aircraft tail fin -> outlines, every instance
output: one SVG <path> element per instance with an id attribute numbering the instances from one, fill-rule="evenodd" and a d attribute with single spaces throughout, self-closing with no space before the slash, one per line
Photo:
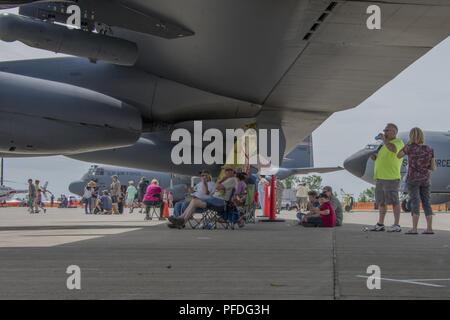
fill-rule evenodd
<path id="1" fill-rule="evenodd" d="M 295 168 L 309 168 L 314 167 L 313 150 L 313 141 L 311 135 L 306 138 L 284 157 L 281 167 L 288 169 Z"/>

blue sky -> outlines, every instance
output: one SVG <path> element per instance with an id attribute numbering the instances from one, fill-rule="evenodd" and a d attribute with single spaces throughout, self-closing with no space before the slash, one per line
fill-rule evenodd
<path id="1" fill-rule="evenodd" d="M 313 132 L 315 166 L 330 166 L 341 165 L 346 157 L 360 149 L 370 142 L 374 142 L 374 137 L 382 130 L 387 122 L 395 122 L 399 127 L 400 131 L 408 131 L 411 127 L 418 126 L 425 130 L 444 131 L 450 130 L 449 120 L 450 116 L 448 83 L 450 83 L 450 40 L 448 38 L 440 44 L 369 98 L 356 108 L 334 114 Z M 68 186 L 70 182 L 79 179 L 87 170 L 90 164 L 61 157 L 45 157 L 47 158 L 5 159 L 5 179 L 15 181 L 6 183 L 19 189 L 29 177 L 38 178 L 42 181 L 49 181 L 49 189 L 58 194 L 68 193 Z M 11 43 L 0 42 L 0 61 L 42 58 L 53 57 L 58 55 L 44 51 L 30 48 L 17 42 Z M 346 172 L 340 172 L 322 175 L 324 183 L 357 195 L 364 189 L 370 186 Z"/>

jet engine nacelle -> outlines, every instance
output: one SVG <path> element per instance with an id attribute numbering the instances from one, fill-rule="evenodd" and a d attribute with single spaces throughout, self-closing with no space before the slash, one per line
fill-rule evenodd
<path id="1" fill-rule="evenodd" d="M 18 6 L 29 3 L 36 2 L 39 0 L 0 0 L 0 9 L 6 9 Z"/>
<path id="2" fill-rule="evenodd" d="M 86 32 L 81 30 L 71 30 L 64 26 L 35 19 L 24 16 L 7 14 L 0 14 L 0 39 L 7 42 L 19 41 L 31 47 L 88 58 L 94 60 L 100 60 L 111 63 L 121 65 L 130 66 L 134 65 L 138 57 L 138 48 L 136 44 L 127 40 L 90 32 Z"/>
<path id="3" fill-rule="evenodd" d="M 133 145 L 139 139 L 142 129 L 142 121 L 140 113 L 133 107 L 111 97 L 85 89 L 70 85 L 0 72 L 0 153 L 13 154 L 67 154 L 93 151 Z"/>

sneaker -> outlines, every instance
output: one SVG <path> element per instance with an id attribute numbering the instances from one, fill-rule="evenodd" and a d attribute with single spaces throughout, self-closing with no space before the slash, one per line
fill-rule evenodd
<path id="1" fill-rule="evenodd" d="M 370 231 L 378 232 L 385 231 L 385 226 L 382 224 L 377 223 L 375 226 L 368 228 L 369 232 Z"/>
<path id="2" fill-rule="evenodd" d="M 401 232 L 402 230 L 400 226 L 400 225 L 395 224 L 393 225 L 392 226 L 388 228 L 387 232 Z"/>
<path id="3" fill-rule="evenodd" d="M 185 220 L 182 218 L 179 217 L 175 219 L 172 223 L 177 226 L 182 227 L 185 225 Z"/>

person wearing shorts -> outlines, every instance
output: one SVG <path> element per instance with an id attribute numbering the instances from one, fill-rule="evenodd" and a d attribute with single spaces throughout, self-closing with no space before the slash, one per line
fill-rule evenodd
<path id="1" fill-rule="evenodd" d="M 129 181 L 127 190 L 126 191 L 126 205 L 128 206 L 130 215 L 133 211 L 135 204 L 136 199 L 138 194 L 138 190 L 137 189 L 134 185 L 134 181 Z"/>
<path id="2" fill-rule="evenodd" d="M 112 178 L 112 183 L 110 187 L 111 192 L 112 208 L 112 213 L 115 214 L 119 214 L 118 205 L 119 199 L 121 192 L 121 184 L 119 180 L 117 175 L 113 175 Z"/>
<path id="3" fill-rule="evenodd" d="M 401 170 L 402 160 L 397 157 L 397 153 L 404 147 L 403 141 L 397 137 L 398 129 L 395 124 L 389 123 L 386 126 L 382 134 L 377 135 L 383 143 L 376 153 L 371 157 L 374 161 L 374 178 L 376 182 L 375 191 L 375 199 L 379 209 L 379 222 L 368 230 L 373 231 L 385 231 L 384 223 L 388 205 L 392 205 L 394 214 L 395 222 L 387 231 L 390 232 L 401 232 L 400 221 L 400 212 L 399 191 L 401 175 L 400 170 Z"/>
<path id="4" fill-rule="evenodd" d="M 193 215 L 198 208 L 202 208 L 203 209 L 209 207 L 221 208 L 225 208 L 226 202 L 230 200 L 234 190 L 237 186 L 238 182 L 235 176 L 235 171 L 233 167 L 229 165 L 226 165 L 223 167 L 224 171 L 224 177 L 216 182 L 214 194 L 201 199 L 197 198 L 193 198 L 187 207 L 184 211 L 183 214 L 178 217 L 173 216 L 169 217 L 170 224 L 168 225 L 170 228 L 180 226 L 184 226 L 186 223 Z"/>
<path id="5" fill-rule="evenodd" d="M 408 155 L 408 172 L 406 181 L 408 189 L 409 196 L 411 203 L 411 209 L 413 228 L 405 234 L 418 234 L 418 224 L 420 212 L 420 204 L 422 204 L 427 223 L 427 228 L 422 234 L 434 234 L 432 226 L 432 221 L 433 213 L 430 201 L 430 180 L 431 172 L 435 169 L 434 152 L 432 148 L 424 144 L 424 135 L 422 130 L 418 127 L 411 129 L 409 136 L 409 142 L 397 155 L 400 159 Z"/>

